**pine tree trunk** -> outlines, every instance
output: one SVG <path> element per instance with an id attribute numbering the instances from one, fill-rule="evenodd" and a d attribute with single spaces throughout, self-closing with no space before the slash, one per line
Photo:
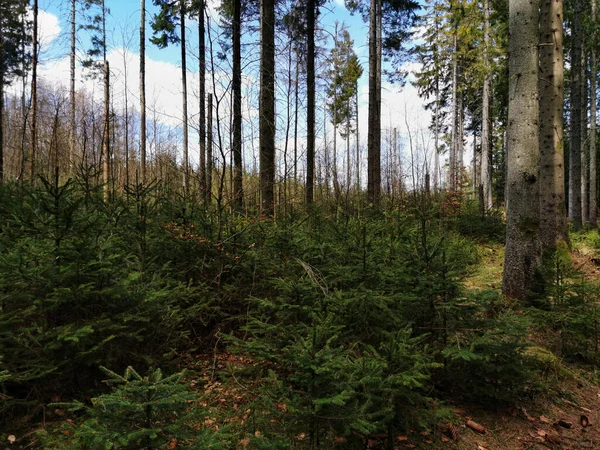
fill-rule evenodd
<path id="1" fill-rule="evenodd" d="M 0 186 L 4 181 L 4 119 L 5 113 L 4 90 L 4 74 L 0 67 Z M 1 26 L 0 29 L 0 59 L 2 56 L 3 36 Z"/>
<path id="2" fill-rule="evenodd" d="M 306 204 L 309 205 L 314 201 L 314 190 L 315 150 L 315 50 L 315 21 L 316 9 L 315 0 L 307 0 L 307 77 L 307 151 L 306 196 Z"/>
<path id="3" fill-rule="evenodd" d="M 110 73 L 109 62 L 105 60 L 104 65 L 104 117 L 103 138 L 102 142 L 103 146 L 103 177 L 104 201 L 108 202 L 110 198 L 110 117 Z"/>
<path id="4" fill-rule="evenodd" d="M 72 173 L 75 166 L 76 156 L 76 137 L 77 133 L 76 124 L 76 100 L 75 96 L 76 76 L 76 0 L 71 0 L 70 34 L 70 113 L 69 146 L 69 172 Z M 32 179 L 35 173 L 35 164 L 36 156 L 32 149 L 31 171 Z"/>
<path id="5" fill-rule="evenodd" d="M 212 201 L 212 185 L 213 163 L 213 128 L 212 124 L 213 110 L 213 95 L 209 93 L 208 95 L 207 116 L 207 138 L 206 171 L 206 185 L 207 205 L 210 205 Z"/>
<path id="6" fill-rule="evenodd" d="M 359 109 L 359 97 L 358 82 L 357 80 L 355 89 L 356 95 L 355 107 L 356 123 L 356 186 L 357 194 L 360 193 L 360 145 L 359 122 L 359 117 L 358 113 Z"/>
<path id="7" fill-rule="evenodd" d="M 481 177 L 480 182 L 483 193 L 483 210 L 486 212 L 492 208 L 493 201 L 492 196 L 492 155 L 490 142 L 491 130 L 490 108 L 491 98 L 491 71 L 489 65 L 489 42 L 490 38 L 489 21 L 489 0 L 484 0 L 484 68 L 485 72 L 484 76 L 483 89 L 482 122 L 481 149 Z"/>
<path id="8" fill-rule="evenodd" d="M 31 93 L 31 140 L 30 145 L 31 181 L 34 182 L 35 172 L 34 162 L 36 158 L 37 148 L 37 113 L 38 109 L 37 92 L 37 72 L 39 47 L 38 36 L 38 15 L 39 13 L 38 0 L 33 0 L 33 6 L 32 53 L 32 70 Z"/>
<path id="9" fill-rule="evenodd" d="M 458 115 L 458 54 L 458 40 L 456 27 L 455 26 L 453 37 L 452 73 L 452 131 L 449 158 L 449 186 L 450 190 L 456 190 L 458 182 L 457 177 L 457 169 L 456 165 L 457 161 L 458 135 L 459 122 Z"/>
<path id="10" fill-rule="evenodd" d="M 242 164 L 242 118 L 241 101 L 242 97 L 241 84 L 241 0 L 234 0 L 233 17 L 233 119 L 233 136 L 234 178 L 233 195 L 234 199 L 233 206 L 236 211 L 241 212 L 242 208 L 243 193 Z"/>
<path id="11" fill-rule="evenodd" d="M 299 89 L 299 68 L 300 64 L 299 61 L 297 47 L 295 53 L 296 57 L 295 86 L 294 98 L 295 103 L 294 114 L 294 164 L 294 197 L 297 198 L 298 194 L 298 111 Z"/>
<path id="12" fill-rule="evenodd" d="M 369 203 L 377 204 L 379 200 L 381 185 L 381 172 L 380 167 L 381 163 L 380 132 L 381 123 L 380 112 L 380 100 L 378 88 L 380 90 L 380 42 L 379 44 L 380 34 L 379 26 L 380 20 L 380 4 L 378 0 L 371 0 L 370 8 L 369 49 L 369 100 L 368 113 L 369 117 L 368 121 L 368 165 L 367 174 L 368 178 L 367 195 Z"/>
<path id="13" fill-rule="evenodd" d="M 563 122 L 563 99 L 564 93 L 563 66 L 562 27 L 562 1 L 548 0 L 542 0 L 541 6 L 540 37 L 540 150 L 541 157 L 540 174 L 541 185 L 545 187 L 540 191 L 541 211 L 540 234 L 544 250 L 554 251 L 558 240 L 566 241 L 568 237 L 564 206 L 564 177 Z"/>
<path id="14" fill-rule="evenodd" d="M 180 5 L 180 27 L 181 49 L 181 56 L 182 66 L 181 68 L 183 104 L 182 102 L 183 114 L 183 135 L 184 179 L 184 197 L 189 200 L 190 178 L 189 156 L 188 129 L 188 110 L 187 87 L 187 70 L 186 33 L 185 17 L 186 11 L 185 0 L 181 0 Z"/>
<path id="15" fill-rule="evenodd" d="M 582 223 L 587 226 L 589 222 L 589 188 L 588 184 L 589 180 L 589 147 L 587 141 L 587 110 L 588 106 L 587 101 L 588 94 L 587 89 L 587 53 L 582 44 L 581 81 L 582 79 L 581 90 L 582 88 L 581 97 L 581 160 L 582 164 L 581 171 L 581 188 L 582 210 Z"/>
<path id="16" fill-rule="evenodd" d="M 597 72 L 597 62 L 595 46 L 591 44 L 590 55 L 590 66 L 592 69 L 590 76 L 590 135 L 589 143 L 590 159 L 590 177 L 589 181 L 590 185 L 589 194 L 589 220 L 592 227 L 597 227 L 597 165 L 596 142 L 596 129 L 597 111 L 596 102 L 597 98 L 596 94 L 597 82 L 596 78 Z M 591 0 L 591 9 L 592 23 L 596 23 L 596 0 Z"/>
<path id="17" fill-rule="evenodd" d="M 539 237 L 539 161 L 539 127 L 538 80 L 539 0 L 509 0 L 509 100 L 507 137 L 508 141 L 508 167 L 507 192 L 508 198 L 506 248 L 503 281 L 503 293 L 509 297 L 517 299 L 526 299 L 534 285 L 535 275 L 541 260 L 541 247 Z"/>
<path id="18" fill-rule="evenodd" d="M 200 191 L 204 204 L 207 205 L 207 182 L 206 159 L 206 113 L 205 109 L 206 93 L 205 83 L 206 71 L 205 38 L 205 5 L 204 0 L 200 0 L 198 13 L 199 51 L 199 128 L 200 150 Z"/>
<path id="19" fill-rule="evenodd" d="M 581 178 L 581 88 L 582 82 L 581 75 L 582 71 L 581 67 L 582 45 L 582 26 L 583 0 L 575 0 L 575 10 L 573 18 L 571 50 L 571 75 L 572 79 L 570 88 L 571 112 L 570 116 L 571 124 L 570 130 L 569 175 L 569 219 L 573 224 L 573 229 L 576 231 L 582 228 Z"/>
<path id="20" fill-rule="evenodd" d="M 259 134 L 260 148 L 260 185 L 262 196 L 262 204 L 261 208 L 264 214 L 272 217 L 274 210 L 275 155 L 275 23 L 275 13 L 274 0 L 261 0 L 261 30 L 260 105 Z M 309 133 L 307 147 L 310 147 L 310 131 Z M 310 49 L 308 58 L 310 66 Z M 310 100 L 308 113 L 310 116 Z"/>
<path id="21" fill-rule="evenodd" d="M 145 61 L 146 37 L 145 38 L 146 22 L 145 0 L 140 0 L 140 61 L 139 59 L 140 69 L 139 87 L 140 93 L 140 154 L 141 176 L 142 185 L 145 186 L 147 181 L 146 156 L 147 145 L 146 102 L 146 84 Z"/>

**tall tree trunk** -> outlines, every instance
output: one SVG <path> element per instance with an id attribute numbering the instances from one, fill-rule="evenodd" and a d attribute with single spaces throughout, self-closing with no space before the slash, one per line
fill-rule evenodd
<path id="1" fill-rule="evenodd" d="M 145 61 L 146 37 L 145 38 L 146 22 L 146 17 L 145 0 L 140 0 L 140 76 L 139 80 L 140 100 L 140 112 L 141 116 L 140 121 L 140 151 L 141 177 L 142 185 L 146 185 L 147 180 L 146 159 L 147 140 L 146 113 L 146 84 Z"/>
<path id="2" fill-rule="evenodd" d="M 484 0 L 484 68 L 485 72 L 484 76 L 483 89 L 482 122 L 481 149 L 481 178 L 480 182 L 483 193 L 483 210 L 486 212 L 492 208 L 493 201 L 492 196 L 492 155 L 490 142 L 491 130 L 490 108 L 491 98 L 491 72 L 489 62 L 490 29 L 489 28 L 489 0 Z"/>
<path id="3" fill-rule="evenodd" d="M 449 158 L 449 188 L 454 191 L 457 187 L 458 182 L 457 177 L 457 157 L 459 120 L 458 113 L 458 46 L 458 36 L 457 28 L 455 25 L 453 35 L 452 75 L 452 131 Z"/>
<path id="4" fill-rule="evenodd" d="M 295 101 L 294 114 L 294 169 L 294 196 L 297 200 L 298 192 L 298 125 L 298 112 L 299 90 L 299 68 L 300 66 L 298 54 L 298 49 L 296 46 L 295 53 L 296 58 L 295 83 L 295 88 L 294 97 Z"/>
<path id="5" fill-rule="evenodd" d="M 207 143 L 206 166 L 206 201 L 208 206 L 212 201 L 212 185 L 213 163 L 213 128 L 212 124 L 213 110 L 213 95 L 209 93 L 208 95 L 207 116 Z"/>
<path id="6" fill-rule="evenodd" d="M 105 60 L 104 65 L 104 121 L 102 146 L 103 150 L 103 183 L 104 201 L 108 202 L 110 198 L 110 73 L 109 62 Z"/>
<path id="7" fill-rule="evenodd" d="M 367 171 L 368 178 L 367 195 L 369 203 L 377 204 L 379 200 L 381 185 L 381 166 L 380 130 L 381 126 L 379 89 L 380 85 L 379 80 L 380 60 L 379 26 L 380 4 L 378 0 L 371 0 L 370 8 L 369 69 L 369 76 L 368 137 L 368 167 Z"/>
<path id="8" fill-rule="evenodd" d="M 589 220 L 591 226 L 597 227 L 597 165 L 596 142 L 596 130 L 597 110 L 596 103 L 597 97 L 596 93 L 597 83 L 596 79 L 597 73 L 597 62 L 595 46 L 591 44 L 590 55 L 590 65 L 592 71 L 590 75 L 590 137 L 589 141 L 590 161 L 590 171 L 589 208 Z M 592 23 L 596 23 L 596 0 L 591 0 L 591 9 Z"/>
<path id="9" fill-rule="evenodd" d="M 563 59 L 563 0 L 542 0 L 540 12 L 540 47 L 539 51 L 540 69 L 539 87 L 540 155 L 540 185 L 544 187 L 540 191 L 540 236 L 543 249 L 550 252 L 555 249 L 558 241 L 568 241 L 568 229 L 565 208 L 563 122 L 564 76 Z"/>
<path id="10" fill-rule="evenodd" d="M 184 197 L 189 200 L 190 178 L 188 132 L 188 109 L 187 86 L 187 63 L 186 40 L 186 32 L 185 17 L 187 12 L 186 9 L 185 0 L 180 0 L 180 27 L 181 49 L 181 57 L 182 65 L 181 72 L 182 80 L 183 102 L 182 106 L 183 110 L 183 135 L 184 169 Z"/>
<path id="11" fill-rule="evenodd" d="M 4 181 L 4 119 L 5 113 L 4 90 L 4 74 L 0 68 L 0 186 Z M 0 28 L 0 57 L 2 57 L 2 49 L 3 39 L 1 27 Z"/>
<path id="12" fill-rule="evenodd" d="M 539 0 L 509 0 L 509 82 L 508 137 L 508 171 L 507 190 L 508 198 L 506 246 L 503 279 L 503 291 L 505 295 L 517 299 L 526 299 L 534 285 L 535 275 L 541 260 L 541 247 L 539 237 L 539 221 L 540 217 L 539 198 L 539 120 L 538 87 Z"/>
<path id="13" fill-rule="evenodd" d="M 570 118 L 571 122 L 570 132 L 569 173 L 569 219 L 573 224 L 573 229 L 576 231 L 582 228 L 581 180 L 581 89 L 582 81 L 581 76 L 582 70 L 581 66 L 582 46 L 582 26 L 583 0 L 575 0 L 575 10 L 573 18 L 571 52 L 571 76 L 572 78 L 570 90 L 571 110 Z"/>
<path id="14" fill-rule="evenodd" d="M 315 63 L 315 23 L 316 9 L 315 0 L 307 0 L 307 102 L 307 162 L 306 185 L 306 202 L 308 206 L 313 202 L 314 196 L 314 185 L 315 179 L 314 175 L 315 165 Z"/>
<path id="15" fill-rule="evenodd" d="M 205 107 L 206 91 L 205 87 L 206 67 L 205 44 L 205 4 L 204 0 L 200 0 L 199 5 L 198 17 L 199 35 L 199 128 L 200 150 L 200 189 L 202 198 L 205 205 L 207 204 L 207 182 L 206 159 L 206 114 Z"/>
<path id="16" fill-rule="evenodd" d="M 31 100 L 31 125 L 30 160 L 31 180 L 34 181 L 35 173 L 35 169 L 34 162 L 36 158 L 37 148 L 37 112 L 38 108 L 37 93 L 37 72 L 39 48 L 38 35 L 38 15 L 39 13 L 38 0 L 33 0 L 33 11 L 32 62 Z"/>
<path id="17" fill-rule="evenodd" d="M 359 96 L 358 81 L 356 81 L 356 90 L 355 88 L 356 96 L 355 106 L 356 124 L 356 185 L 357 195 L 360 191 L 360 146 L 359 123 Z"/>
<path id="18" fill-rule="evenodd" d="M 69 146 L 69 171 L 71 174 L 76 164 L 75 165 L 76 152 L 76 137 L 77 133 L 76 126 L 76 100 L 75 96 L 76 82 L 76 0 L 71 0 L 70 34 L 70 93 Z M 35 154 L 32 152 L 31 168 L 33 177 L 35 170 Z"/>
<path id="19" fill-rule="evenodd" d="M 259 134 L 260 148 L 260 185 L 262 196 L 262 210 L 266 215 L 271 216 L 274 210 L 275 155 L 275 44 L 274 40 L 275 34 L 275 15 L 274 0 L 261 0 L 261 30 L 260 105 Z M 309 104 L 309 115 L 310 113 L 310 102 Z M 310 133 L 308 137 L 310 143 Z"/>
<path id="20" fill-rule="evenodd" d="M 588 184 L 589 180 L 589 147 L 587 141 L 587 110 L 588 106 L 587 101 L 588 94 L 587 85 L 587 49 L 582 45 L 581 79 L 582 81 L 581 88 L 581 160 L 582 164 L 581 171 L 581 188 L 582 210 L 582 224 L 587 225 L 589 221 L 589 188 Z"/>
<path id="21" fill-rule="evenodd" d="M 236 211 L 241 212 L 242 208 L 243 193 L 242 164 L 242 118 L 241 99 L 242 99 L 241 86 L 241 0 L 234 0 L 233 17 L 233 146 L 234 168 L 234 184 L 233 188 L 234 194 L 234 201 L 233 206 Z"/>

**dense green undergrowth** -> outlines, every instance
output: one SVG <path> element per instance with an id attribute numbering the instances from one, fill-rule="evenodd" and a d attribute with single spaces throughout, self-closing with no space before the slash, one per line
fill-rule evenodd
<path id="1" fill-rule="evenodd" d="M 106 205 L 100 193 L 75 180 L 59 186 L 46 182 L 36 188 L 10 185 L 0 187 L 0 442 L 13 431 L 37 429 L 37 445 L 48 448 L 168 448 L 171 444 L 183 448 L 330 448 L 335 441 L 347 448 L 362 448 L 362 435 L 387 435 L 388 446 L 394 435 L 408 428 L 429 427 L 452 416 L 445 403 L 451 400 L 496 405 L 525 401 L 549 391 L 553 381 L 569 375 L 559 357 L 592 364 L 598 357 L 596 287 L 582 280 L 562 255 L 549 258 L 544 274 L 546 289 L 533 307 L 506 302 L 495 289 L 464 289 L 463 281 L 480 259 L 477 243 L 502 240 L 503 226 L 499 216 L 480 217 L 477 207 L 454 196 L 409 198 L 403 205 L 377 211 L 357 206 L 292 213 L 275 221 L 257 216 L 232 216 L 229 212 L 200 208 L 157 189 L 135 189 Z M 241 353 L 258 362 L 234 374 L 237 384 L 253 386 L 244 421 L 230 421 L 235 412 L 224 407 L 215 410 L 202 401 L 204 393 L 186 386 L 187 378 L 175 375 L 189 356 L 213 351 Z M 62 423 L 40 430 L 42 420 Z M 216 373 L 225 383 L 232 373 Z M 108 375 L 110 384 L 100 383 Z"/>

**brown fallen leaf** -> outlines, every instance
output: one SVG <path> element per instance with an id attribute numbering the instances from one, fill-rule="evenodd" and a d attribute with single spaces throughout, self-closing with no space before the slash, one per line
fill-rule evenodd
<path id="1" fill-rule="evenodd" d="M 452 411 L 455 414 L 462 416 L 466 416 L 466 414 L 467 414 L 465 410 L 460 408 L 453 408 Z"/>
<path id="2" fill-rule="evenodd" d="M 580 418 L 580 423 L 583 428 L 585 428 L 591 426 L 591 424 L 588 417 L 585 415 L 581 415 Z"/>
<path id="3" fill-rule="evenodd" d="M 564 441 L 563 440 L 558 434 L 549 433 L 545 435 L 545 440 L 550 443 L 553 444 L 560 444 Z"/>
<path id="4" fill-rule="evenodd" d="M 399 442 L 403 442 L 408 441 L 408 437 L 406 436 L 399 435 L 401 436 L 397 436 L 396 439 Z"/>
<path id="5" fill-rule="evenodd" d="M 171 450 L 177 448 L 178 444 L 178 440 L 176 438 L 172 440 L 168 448 Z"/>
<path id="6" fill-rule="evenodd" d="M 250 438 L 248 437 L 241 439 L 239 443 L 242 448 L 247 448 L 250 442 Z"/>
<path id="7" fill-rule="evenodd" d="M 540 422 L 548 424 L 549 422 L 550 424 L 550 420 L 544 416 L 540 416 L 539 421 L 540 419 Z"/>
<path id="8" fill-rule="evenodd" d="M 481 434 L 486 434 L 487 432 L 486 428 L 481 425 L 477 423 L 472 420 L 468 420 L 466 423 L 466 426 L 477 432 Z"/>
<path id="9" fill-rule="evenodd" d="M 448 423 L 446 427 L 446 430 L 452 439 L 453 440 L 458 440 L 459 436 L 458 430 L 456 426 L 454 424 L 450 423 Z"/>

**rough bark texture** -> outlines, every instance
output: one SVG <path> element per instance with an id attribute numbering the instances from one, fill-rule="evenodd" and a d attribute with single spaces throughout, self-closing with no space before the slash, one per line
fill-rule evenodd
<path id="1" fill-rule="evenodd" d="M 140 153 L 141 175 L 142 184 L 145 185 L 147 180 L 146 165 L 146 131 L 146 97 L 145 74 L 145 37 L 146 21 L 145 0 L 141 0 L 140 3 L 140 74 L 139 82 L 140 98 Z"/>
<path id="2" fill-rule="evenodd" d="M 234 201 L 233 205 L 235 210 L 241 211 L 242 207 L 243 194 L 242 175 L 242 116 L 241 101 L 242 97 L 241 84 L 241 0 L 234 0 L 233 17 L 233 111 L 233 144 L 234 174 L 233 178 L 234 184 L 233 188 L 234 192 Z"/>
<path id="3" fill-rule="evenodd" d="M 484 60 L 485 72 L 483 86 L 482 123 L 481 148 L 481 173 L 480 182 L 482 191 L 483 209 L 486 212 L 492 208 L 493 199 L 492 198 L 492 155 L 490 143 L 491 127 L 490 113 L 491 93 L 491 73 L 489 65 L 489 43 L 490 39 L 489 18 L 489 0 L 484 0 Z"/>
<path id="4" fill-rule="evenodd" d="M 38 0 L 34 0 L 33 5 L 33 10 L 32 63 L 31 99 L 31 140 L 30 161 L 31 179 L 34 180 L 35 174 L 35 167 L 34 163 L 37 151 L 37 111 L 38 107 L 37 96 L 37 81 L 38 49 L 39 44 L 38 39 L 38 12 L 39 14 Z M 74 122 L 72 125 L 70 132 L 74 134 Z"/>
<path id="5" fill-rule="evenodd" d="M 181 67 L 182 80 L 183 102 L 182 106 L 183 110 L 183 134 L 184 168 L 184 193 L 186 200 L 189 196 L 190 178 L 189 155 L 188 132 L 188 111 L 187 88 L 186 37 L 185 17 L 186 13 L 185 0 L 181 0 L 180 7 L 180 13 L 181 17 L 180 24 L 181 52 L 182 69 Z"/>
<path id="6" fill-rule="evenodd" d="M 569 219 L 573 224 L 573 229 L 576 231 L 582 228 L 581 189 L 581 87 L 582 83 L 581 76 L 581 63 L 582 49 L 581 45 L 582 37 L 582 22 L 583 0 L 575 0 L 575 12 L 573 17 L 571 55 L 571 90 L 570 94 L 571 106 L 571 112 L 570 117 L 571 125 L 570 129 L 569 176 Z"/>
<path id="7" fill-rule="evenodd" d="M 508 199 L 507 222 L 507 232 L 503 281 L 503 291 L 505 295 L 518 299 L 526 299 L 535 282 L 535 276 L 541 260 L 541 247 L 539 237 L 539 127 L 538 78 L 539 0 L 509 0 L 509 109 L 507 137 L 508 141 L 508 157 L 507 190 Z"/>
<path id="8" fill-rule="evenodd" d="M 596 227 L 597 223 L 597 166 L 596 143 L 596 129 L 597 111 L 596 102 L 597 98 L 596 93 L 597 84 L 596 80 L 597 68 L 597 62 L 595 46 L 592 44 L 590 54 L 590 66 L 592 69 L 590 76 L 590 136 L 589 143 L 590 141 L 590 180 L 589 203 L 590 207 L 589 216 L 589 221 L 591 226 Z M 596 23 L 596 0 L 591 0 L 591 7 L 592 23 Z"/>
<path id="9" fill-rule="evenodd" d="M 369 94 L 368 117 L 368 134 L 367 189 L 367 198 L 369 203 L 377 204 L 379 200 L 381 185 L 381 179 L 380 158 L 381 160 L 380 137 L 381 120 L 380 113 L 380 99 L 379 90 L 381 85 L 379 79 L 380 61 L 380 45 L 379 41 L 380 37 L 379 26 L 380 5 L 378 0 L 371 0 L 370 8 L 369 43 Z"/>
<path id="10" fill-rule="evenodd" d="M 587 82 L 588 78 L 587 67 L 587 49 L 582 46 L 581 79 L 582 80 L 581 89 L 581 181 L 582 221 L 583 225 L 587 226 L 589 222 L 589 156 L 589 146 L 587 140 L 587 131 L 588 125 L 587 121 L 588 95 Z"/>
<path id="11" fill-rule="evenodd" d="M 70 24 L 71 28 L 70 45 L 70 119 L 69 142 L 69 170 L 72 171 L 75 165 L 76 151 L 76 101 L 75 96 L 76 74 L 76 0 L 71 0 L 71 11 Z M 32 149 L 31 171 L 33 178 L 35 171 L 35 154 Z"/>
<path id="12" fill-rule="evenodd" d="M 275 45 L 274 41 L 275 21 L 274 0 L 261 0 L 261 56 L 260 79 L 260 117 L 259 121 L 260 161 L 260 186 L 262 197 L 262 203 L 261 207 L 264 214 L 272 216 L 274 209 L 275 156 Z M 310 145 L 311 135 L 308 135 L 307 152 Z M 311 107 L 309 102 L 307 115 L 310 116 Z M 308 187 L 309 183 L 307 178 L 307 202 L 308 200 Z M 310 54 L 308 60 L 310 61 Z"/>
<path id="13" fill-rule="evenodd" d="M 540 182 L 543 187 L 540 191 L 540 236 L 543 248 L 550 251 L 554 250 L 559 240 L 566 241 L 568 237 L 568 228 L 566 219 L 564 179 L 563 112 L 564 83 L 563 64 L 563 0 L 542 0 L 540 14 L 540 47 L 539 51 L 540 67 L 539 93 L 540 123 Z"/>
<path id="14" fill-rule="evenodd" d="M 307 157 L 306 190 L 306 201 L 307 205 L 311 204 L 314 199 L 314 182 L 315 178 L 314 174 L 315 166 L 315 36 L 315 4 L 314 0 L 307 0 L 307 76 Z"/>
<path id="15" fill-rule="evenodd" d="M 455 26 L 453 37 L 452 75 L 452 129 L 451 142 L 449 156 L 449 188 L 452 190 L 456 189 L 458 184 L 456 163 L 457 163 L 458 132 L 459 128 L 458 113 L 458 64 L 457 59 L 458 43 L 457 30 Z"/>

